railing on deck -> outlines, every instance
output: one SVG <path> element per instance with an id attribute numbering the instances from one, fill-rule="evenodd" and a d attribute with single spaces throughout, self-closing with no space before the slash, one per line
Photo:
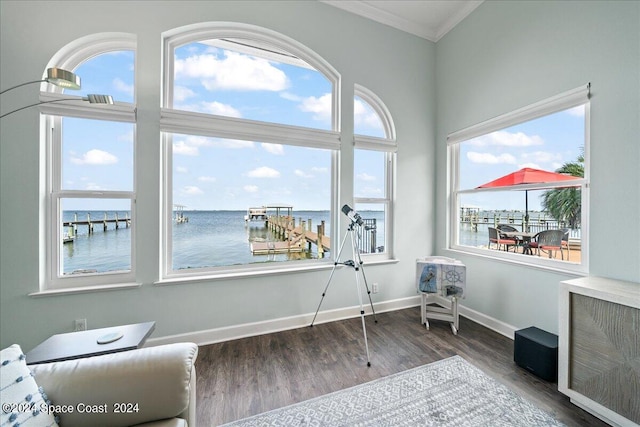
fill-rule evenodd
<path id="1" fill-rule="evenodd" d="M 361 237 L 359 241 L 359 250 L 361 254 L 370 253 L 382 252 L 384 249 L 384 247 L 377 247 L 377 224 L 375 218 L 363 218 L 364 223 L 362 229 Z"/>

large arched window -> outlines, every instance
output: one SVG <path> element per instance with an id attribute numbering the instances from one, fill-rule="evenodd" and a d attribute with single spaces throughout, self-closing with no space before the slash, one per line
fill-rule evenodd
<path id="1" fill-rule="evenodd" d="M 164 34 L 163 105 L 161 121 L 164 149 L 164 183 L 163 278 L 207 274 L 256 268 L 282 268 L 283 264 L 318 263 L 330 252 L 335 205 L 336 160 L 339 147 L 339 74 L 315 53 L 293 40 L 272 31 L 254 26 L 230 23 L 208 23 L 183 27 Z"/>
<path id="2" fill-rule="evenodd" d="M 47 245 L 46 272 L 41 288 L 50 289 L 132 282 L 135 278 L 134 239 L 131 230 L 135 225 L 135 173 L 134 164 L 135 112 L 134 73 L 136 43 L 135 36 L 119 33 L 89 35 L 66 46 L 53 57 L 47 67 L 57 67 L 75 72 L 81 79 L 81 90 L 67 91 L 43 82 L 41 89 L 41 108 L 45 149 L 47 155 L 46 186 Z M 97 105 L 86 101 L 93 94 L 110 95 L 115 100 L 115 105 Z"/>
<path id="3" fill-rule="evenodd" d="M 360 247 L 362 254 L 377 254 L 386 258 L 392 256 L 393 183 L 396 147 L 395 128 L 390 113 L 382 102 L 374 93 L 362 86 L 355 84 L 354 93 L 354 196 L 355 208 L 367 223 Z"/>

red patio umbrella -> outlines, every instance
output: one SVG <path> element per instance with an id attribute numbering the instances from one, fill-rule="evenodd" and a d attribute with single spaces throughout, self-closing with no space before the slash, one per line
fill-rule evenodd
<path id="1" fill-rule="evenodd" d="M 479 186 L 476 188 L 493 188 L 531 184 L 549 183 L 554 182 L 579 179 L 579 177 L 548 171 L 532 168 L 525 167 L 517 171 L 508 174 L 489 182 Z M 525 190 L 525 220 L 528 224 L 528 190 Z"/>

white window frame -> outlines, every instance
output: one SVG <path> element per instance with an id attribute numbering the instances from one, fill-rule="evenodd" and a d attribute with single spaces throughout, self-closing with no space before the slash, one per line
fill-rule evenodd
<path id="1" fill-rule="evenodd" d="M 354 197 L 354 204 L 382 204 L 385 208 L 385 250 L 381 253 L 362 254 L 362 257 L 370 261 L 392 259 L 394 255 L 394 236 L 393 227 L 395 192 L 395 167 L 397 154 L 397 145 L 395 125 L 389 110 L 379 97 L 372 91 L 362 85 L 354 84 L 354 97 L 359 97 L 373 109 L 382 122 L 385 138 L 354 134 L 353 140 L 355 149 L 379 151 L 385 153 L 385 193 L 384 197 L 375 198 L 371 197 Z"/>
<path id="2" fill-rule="evenodd" d="M 328 259 L 255 264 L 206 268 L 196 268 L 185 271 L 172 269 L 172 150 L 172 133 L 207 136 L 320 148 L 333 150 L 332 160 L 331 237 L 338 236 L 338 193 L 339 181 L 338 170 L 340 145 L 340 75 L 332 66 L 317 54 L 302 44 L 277 32 L 253 25 L 227 22 L 210 22 L 185 26 L 163 33 L 163 87 L 160 126 L 162 134 L 162 233 L 160 255 L 161 263 L 160 282 L 170 282 L 190 279 L 228 277 L 313 268 L 330 263 Z M 284 50 L 312 66 L 316 70 L 325 76 L 332 86 L 332 109 L 331 130 L 324 130 L 206 114 L 173 109 L 174 59 L 175 48 L 188 43 L 216 39 L 246 39 Z M 332 252 L 336 250 L 336 238 L 332 238 Z"/>
<path id="3" fill-rule="evenodd" d="M 136 270 L 135 253 L 135 237 L 136 217 L 135 213 L 136 187 L 135 148 L 134 149 L 133 191 L 109 191 L 65 190 L 61 189 L 62 161 L 62 137 L 61 133 L 62 117 L 70 117 L 131 123 L 136 123 L 136 103 L 117 103 L 113 105 L 93 105 L 82 101 L 82 97 L 75 96 L 71 93 L 62 93 L 62 88 L 45 83 L 41 83 L 40 102 L 49 102 L 40 106 L 42 147 L 46 161 L 43 169 L 45 192 L 43 209 L 46 220 L 45 225 L 44 272 L 41 276 L 40 291 L 68 290 L 74 288 L 98 288 L 106 286 L 126 286 L 135 283 Z M 64 275 L 58 270 L 61 264 L 61 251 L 62 221 L 59 203 L 66 198 L 119 199 L 130 199 L 131 213 L 131 269 L 123 272 L 113 272 Z M 124 33 L 101 33 L 91 35 L 78 39 L 67 45 L 53 56 L 46 68 L 57 67 L 73 71 L 82 63 L 98 55 L 114 51 L 130 50 L 136 52 L 136 35 Z M 64 99 L 66 102 L 50 102 Z"/>
<path id="4" fill-rule="evenodd" d="M 589 236 L 589 181 L 590 105 L 590 83 L 577 88 L 494 118 L 448 135 L 447 140 L 448 189 L 446 240 L 448 249 L 535 267 L 579 274 L 588 274 L 589 259 L 588 246 Z M 585 106 L 584 177 L 558 183 L 545 185 L 545 189 L 554 187 L 579 186 L 581 190 L 581 263 L 574 263 L 534 256 L 527 256 L 501 251 L 483 249 L 458 244 L 458 229 L 460 210 L 459 195 L 487 191 L 510 191 L 510 186 L 499 189 L 459 189 L 459 149 L 462 142 L 541 117 L 581 105 Z M 531 184 L 516 187 L 520 189 L 541 189 L 540 185 Z"/>

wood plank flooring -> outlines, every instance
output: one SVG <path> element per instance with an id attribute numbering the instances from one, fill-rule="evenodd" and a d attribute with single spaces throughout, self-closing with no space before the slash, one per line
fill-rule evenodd
<path id="1" fill-rule="evenodd" d="M 197 417 L 199 426 L 214 426 L 322 395 L 455 355 L 460 355 L 486 373 L 571 427 L 606 426 L 603 422 L 569 402 L 568 398 L 557 391 L 557 384 L 544 381 L 516 366 L 513 360 L 513 341 L 466 318 L 460 317 L 460 330 L 457 336 L 452 335 L 448 322 L 430 321 L 430 331 L 420 324 L 420 308 L 416 307 L 385 313 L 377 313 L 377 324 L 370 315 L 365 318 L 370 352 L 371 367 L 367 367 L 362 326 L 360 317 L 282 332 L 214 344 L 200 347 L 196 364 L 197 378 Z"/>

